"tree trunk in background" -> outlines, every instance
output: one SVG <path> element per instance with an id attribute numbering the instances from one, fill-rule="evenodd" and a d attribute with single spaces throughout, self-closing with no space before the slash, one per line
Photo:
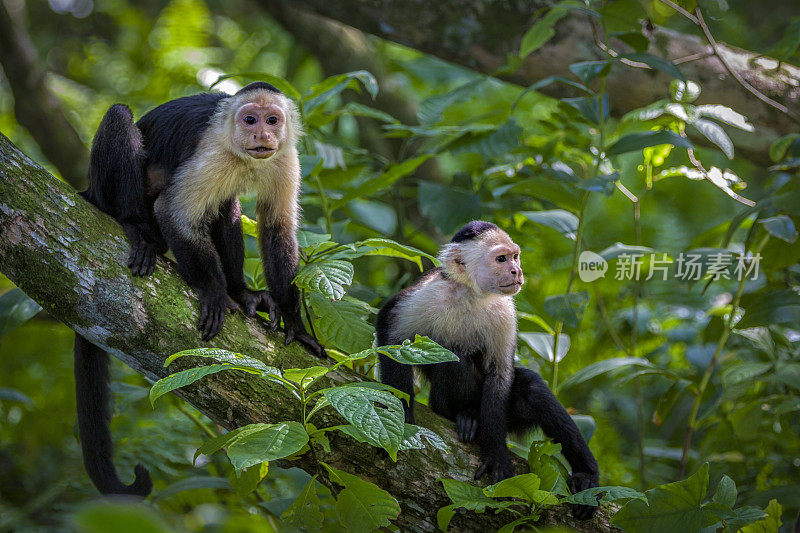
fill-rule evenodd
<path id="1" fill-rule="evenodd" d="M 17 120 L 32 136 L 49 162 L 56 167 L 64 179 L 78 189 L 85 188 L 88 163 L 88 152 L 83 142 L 67 119 L 57 99 L 48 89 L 46 83 L 46 72 L 30 37 L 27 32 L 23 3 L 0 0 L 0 62 L 14 97 L 14 109 Z"/>
<path id="2" fill-rule="evenodd" d="M 53 178 L 0 134 L 0 270 L 48 312 L 149 379 L 156 380 L 168 374 L 162 363 L 169 354 L 200 345 L 223 348 L 256 357 L 277 368 L 308 367 L 322 363 L 296 343 L 284 347 L 282 333 L 269 333 L 262 318 L 246 318 L 242 313 L 229 314 L 222 332 L 209 343 L 202 343 L 197 329 L 198 307 L 196 298 L 170 262 L 160 259 L 152 277 L 134 279 L 125 265 L 129 246 L 119 225 L 79 197 L 69 186 Z M 420 405 L 418 422 L 443 436 L 452 448 L 448 455 L 433 449 L 402 452 L 397 463 L 393 463 L 385 452 L 335 432 L 331 434 L 332 453 L 317 450 L 317 457 L 330 465 L 374 482 L 392 494 L 401 504 L 402 513 L 395 523 L 404 531 L 436 531 L 436 510 L 449 503 L 438 477 L 469 481 L 478 465 L 475 446 L 458 443 L 450 424 Z M 297 400 L 285 389 L 249 375 L 221 372 L 176 392 L 219 425 L 231 429 L 255 422 L 277 422 L 302 418 Z M 541 524 L 557 524 L 588 532 L 614 531 L 604 509 L 590 522 L 575 522 L 567 506 L 559 506 L 546 512 Z M 483 531 L 496 529 L 513 518 L 511 514 L 457 514 L 452 525 L 462 531 Z M 319 381 L 319 388 L 367 379 L 342 366 Z M 328 482 L 327 474 L 308 454 L 290 463 Z M 343 423 L 330 409 L 321 411 L 320 427 Z M 524 461 L 517 459 L 517 472 L 527 471 Z M 178 362 L 170 368 L 170 373 L 187 367 Z"/>
<path id="3" fill-rule="evenodd" d="M 504 0 L 442 0 L 435 2 L 415 0 L 372 0 L 366 3 L 355 0 L 301 0 L 293 3 L 361 30 L 489 75 L 503 64 L 508 54 L 518 52 L 521 36 L 531 27 L 531 17 L 537 10 L 555 4 L 550 0 L 538 0 L 531 2 L 511 2 Z M 756 127 L 756 133 L 742 133 L 728 129 L 742 156 L 756 163 L 769 164 L 768 147 L 778 136 L 797 131 L 800 126 L 790 118 L 762 102 L 746 91 L 730 76 L 717 57 L 705 57 L 679 65 L 686 77 L 699 83 L 703 90 L 700 102 L 726 105 L 747 116 Z M 572 63 L 605 57 L 595 44 L 591 21 L 583 14 L 571 14 L 555 25 L 556 35 L 547 43 L 528 57 L 518 71 L 506 79 L 527 86 L 551 74 L 574 78 L 568 67 Z M 776 63 L 750 52 L 720 44 L 721 51 L 735 70 L 746 80 L 763 93 L 792 109 L 800 108 L 800 68 L 784 64 L 779 72 L 774 69 Z M 612 95 L 611 110 L 616 116 L 668 96 L 669 77 L 662 73 L 617 64 L 609 76 L 607 88 Z M 710 52 L 707 43 L 700 38 L 658 28 L 650 34 L 650 53 L 672 60 Z M 570 89 L 561 84 L 554 84 L 541 91 L 555 97 L 571 96 Z M 612 41 L 613 46 L 626 51 L 623 44 Z"/>

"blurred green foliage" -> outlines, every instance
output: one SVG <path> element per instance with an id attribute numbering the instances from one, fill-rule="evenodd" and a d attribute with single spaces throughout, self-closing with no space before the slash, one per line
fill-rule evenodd
<path id="1" fill-rule="evenodd" d="M 216 86 L 226 90 L 269 74 L 286 80 L 299 94 L 308 133 L 302 144 L 304 229 L 309 242 L 304 259 L 307 298 L 318 333 L 328 346 L 351 353 L 368 347 L 375 308 L 420 273 L 413 261 L 364 253 L 357 243 L 384 236 L 432 255 L 461 223 L 481 217 L 504 227 L 522 247 L 526 284 L 517 301 L 520 317 L 519 362 L 537 370 L 556 388 L 564 405 L 587 416 L 581 426 L 594 428 L 590 444 L 601 466 L 601 484 L 648 489 L 677 480 L 683 454 L 692 473 L 708 461 L 711 488 L 723 483 L 723 473 L 735 481 L 734 502 L 767 510 L 766 532 L 789 523 L 800 506 L 800 366 L 798 297 L 800 243 L 796 237 L 800 143 L 795 136 L 773 146 L 774 168 L 767 170 L 734 156 L 722 123 L 742 124 L 734 112 L 694 105 L 684 89 L 664 86 L 662 101 L 622 117 L 608 117 L 609 101 L 626 95 L 606 93 L 603 80 L 609 69 L 627 68 L 613 60 L 572 65 L 571 85 L 581 84 L 585 97 L 559 100 L 476 74 L 394 44 L 374 43 L 389 78 L 375 81 L 367 72 L 324 79 L 322 64 L 262 10 L 242 1 L 173 0 L 165 4 L 108 0 L 54 1 L 27 4 L 30 31 L 47 72 L 47 82 L 87 147 L 104 111 L 116 101 L 129 104 L 137 117 L 160 102 L 208 88 L 220 75 L 242 73 Z M 256 491 L 237 494 L 236 473 L 219 455 L 191 459 L 212 426 L 202 415 L 168 395 L 152 411 L 144 379 L 118 364 L 114 369 L 116 464 L 125 473 L 141 460 L 157 481 L 152 514 L 115 504 L 85 503 L 98 498 L 83 471 L 75 433 L 70 330 L 41 314 L 0 337 L 0 529 L 22 530 L 132 528 L 138 531 L 280 529 L 280 516 L 304 488 L 317 487 L 323 522 L 333 529 L 337 515 L 330 492 L 300 470 L 272 467 Z M 634 282 L 613 277 L 622 260 L 609 250 L 615 243 L 646 248 L 672 258 L 696 248 L 761 252 L 760 276 L 739 286 L 735 280 L 689 283 L 673 278 Z M 720 39 L 763 53 L 776 50 L 797 62 L 789 3 L 776 2 L 766 25 L 750 24 L 756 4 L 736 0 L 709 23 Z M 36 160 L 48 166 L 36 142 L 17 124 L 7 80 L 0 78 L 0 130 Z M 396 87 L 418 108 L 416 124 L 405 124 L 375 108 L 369 94 L 379 87 Z M 580 248 L 602 253 L 611 261 L 605 277 L 587 284 L 574 277 L 576 238 Z M 335 292 L 320 298 L 312 271 L 324 264 L 346 274 Z M 611 9 L 602 11 L 607 31 L 638 33 L 637 21 Z M 252 286 L 262 284 L 254 238 L 248 235 L 246 268 Z M 656 21 L 687 30 L 656 1 L 639 4 Z M 378 153 L 365 134 L 368 124 L 392 141 L 393 154 Z M 706 136 L 716 148 L 679 148 L 689 130 Z M 325 320 L 333 304 L 350 322 L 345 334 Z M 599 361 L 635 357 L 641 364 L 595 366 Z M 732 301 L 745 311 L 739 329 L 731 316 Z M 694 430 L 687 455 L 681 452 L 689 420 Z M 675 68 L 650 56 L 637 58 L 659 69 Z M 670 139 L 671 144 L 651 144 L 655 130 Z M 343 243 L 346 252 L 335 256 L 326 242 Z M 698 2 L 711 14 L 725 2 Z M 246 212 L 253 217 L 253 199 L 243 198 Z M 14 288 L 4 279 L 0 291 Z M 706 385 L 703 376 L 715 360 Z M 373 373 L 372 363 L 358 368 Z"/>

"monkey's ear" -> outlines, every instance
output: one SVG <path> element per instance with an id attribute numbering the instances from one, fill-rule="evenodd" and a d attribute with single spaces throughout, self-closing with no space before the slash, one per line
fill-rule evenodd
<path id="1" fill-rule="evenodd" d="M 466 267 L 464 263 L 463 251 L 459 245 L 454 243 L 450 243 L 444 246 L 440 254 L 439 258 L 445 270 L 452 272 L 466 272 Z"/>

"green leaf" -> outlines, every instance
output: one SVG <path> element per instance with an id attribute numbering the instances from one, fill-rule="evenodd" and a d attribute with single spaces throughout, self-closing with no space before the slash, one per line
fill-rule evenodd
<path id="1" fill-rule="evenodd" d="M 582 383 L 600 375 L 622 368 L 630 366 L 653 367 L 652 363 L 643 358 L 629 357 L 619 357 L 603 360 L 589 365 L 581 369 L 559 384 L 559 390 L 560 392 L 572 386 Z"/>
<path id="2" fill-rule="evenodd" d="M 561 500 L 561 503 L 569 503 L 583 505 L 598 506 L 597 495 L 602 494 L 601 503 L 631 499 L 638 499 L 646 502 L 647 500 L 644 494 L 631 488 L 620 486 L 603 486 L 599 487 L 594 487 L 569 496 Z"/>
<path id="3" fill-rule="evenodd" d="M 770 146 L 769 150 L 770 158 L 776 163 L 782 161 L 786 156 L 789 149 L 795 142 L 800 141 L 800 134 L 796 133 L 792 133 L 781 137 L 774 141 Z"/>
<path id="4" fill-rule="evenodd" d="M 400 450 L 418 449 L 424 449 L 426 446 L 426 442 L 431 446 L 436 449 L 449 453 L 450 449 L 441 436 L 430 430 L 430 429 L 411 424 L 405 423 L 403 439 L 401 443 Z"/>
<path id="5" fill-rule="evenodd" d="M 446 93 L 432 96 L 422 101 L 419 106 L 417 113 L 417 117 L 421 124 L 432 124 L 441 121 L 444 111 L 452 105 L 469 98 L 475 94 L 477 88 L 487 80 L 482 76 L 474 79 Z"/>
<path id="6" fill-rule="evenodd" d="M 287 526 L 297 528 L 304 528 L 308 531 L 321 531 L 324 516 L 320 509 L 320 501 L 316 491 L 316 480 L 317 476 L 315 474 L 309 481 L 290 505 L 285 510 L 280 516 L 281 522 Z"/>
<path id="7" fill-rule="evenodd" d="M 131 532 L 142 533 L 174 533 L 174 529 L 163 520 L 152 508 L 140 504 L 106 501 L 81 506 L 76 512 L 72 521 L 74 530 L 84 533 L 105 533 L 112 531 L 123 533 Z"/>
<path id="8" fill-rule="evenodd" d="M 554 505 L 558 504 L 558 500 L 554 494 L 545 490 L 540 490 L 540 479 L 535 473 L 528 473 L 511 477 L 489 486 L 483 489 L 484 494 L 493 498 L 502 498 L 507 497 L 518 498 L 537 505 Z"/>
<path id="9" fill-rule="evenodd" d="M 201 447 L 197 449 L 194 455 L 194 461 L 201 455 L 210 455 L 227 446 L 241 436 L 258 431 L 263 428 L 266 424 L 257 423 L 244 426 L 219 435 L 204 443 Z"/>
<path id="10" fill-rule="evenodd" d="M 793 223 L 792 219 L 785 215 L 780 215 L 771 217 L 759 219 L 758 222 L 762 224 L 769 234 L 786 242 L 793 243 L 796 241 L 798 234 Z"/>
<path id="11" fill-rule="evenodd" d="M 754 380 L 774 367 L 772 362 L 743 362 L 735 365 L 725 370 L 721 375 L 722 382 L 725 388 L 730 388 L 740 383 L 756 381 Z"/>
<path id="12" fill-rule="evenodd" d="M 709 510 L 703 507 L 702 502 L 706 495 L 708 483 L 708 463 L 705 463 L 698 472 L 685 480 L 658 486 L 645 492 L 647 501 L 636 499 L 629 501 L 612 519 L 612 523 L 629 532 L 663 533 L 678 531 L 698 531 L 717 522 L 716 516 Z"/>
<path id="13" fill-rule="evenodd" d="M 745 315 L 736 325 L 736 329 L 742 329 L 760 326 L 768 326 L 778 324 L 787 324 L 800 322 L 800 296 L 791 290 L 780 290 L 744 295 L 741 300 L 741 305 L 745 310 Z"/>
<path id="14" fill-rule="evenodd" d="M 392 240 L 383 238 L 372 238 L 354 243 L 356 250 L 356 256 L 369 255 L 373 255 L 402 258 L 414 262 L 422 272 L 423 268 L 421 258 L 425 257 L 431 260 L 437 267 L 440 263 L 436 257 L 421 251 L 413 247 L 400 244 Z"/>
<path id="15" fill-rule="evenodd" d="M 713 501 L 720 503 L 729 507 L 733 508 L 736 502 L 738 492 L 734 481 L 728 475 L 723 475 L 718 484 L 713 497 Z"/>
<path id="16" fill-rule="evenodd" d="M 612 156 L 630 152 L 638 151 L 648 147 L 664 144 L 669 144 L 691 149 L 693 146 L 689 140 L 669 130 L 659 130 L 626 135 L 621 138 L 605 152 L 607 156 Z"/>
<path id="17" fill-rule="evenodd" d="M 604 77 L 610 72 L 612 64 L 611 60 L 601 60 L 597 61 L 586 61 L 574 63 L 568 66 L 571 71 L 582 80 L 585 85 L 589 85 L 598 76 Z"/>
<path id="18" fill-rule="evenodd" d="M 323 393 L 325 397 L 336 410 L 351 424 L 363 433 L 371 445 L 383 448 L 388 452 L 392 460 L 396 461 L 398 451 L 403 440 L 404 430 L 404 411 L 401 402 L 391 394 L 387 392 L 356 385 L 349 385 L 327 389 Z"/>
<path id="19" fill-rule="evenodd" d="M 254 491 L 263 479 L 268 474 L 268 463 L 265 462 L 251 466 L 242 471 L 235 471 L 232 478 L 231 483 L 235 490 L 236 494 L 240 497 L 244 497 Z"/>
<path id="20" fill-rule="evenodd" d="M 542 357 L 549 361 L 553 362 L 553 335 L 548 333 L 528 332 L 522 332 L 518 334 L 530 347 L 533 350 Z M 558 355 L 557 360 L 560 361 L 564 358 L 568 351 L 570 346 L 570 339 L 568 335 L 564 334 L 559 334 L 558 351 Z"/>
<path id="21" fill-rule="evenodd" d="M 652 248 L 642 246 L 626 245 L 620 242 L 618 242 L 613 245 L 605 249 L 598 254 L 607 261 L 610 261 L 624 254 L 628 255 L 641 254 L 648 254 L 653 252 Z"/>
<path id="22" fill-rule="evenodd" d="M 468 510 L 480 513 L 484 512 L 487 507 L 495 507 L 498 502 L 485 495 L 483 489 L 465 482 L 458 481 L 453 479 L 439 479 L 443 485 L 445 491 L 456 508 L 462 507 Z"/>
<path id="23" fill-rule="evenodd" d="M 340 198 L 331 203 L 331 210 L 337 209 L 345 205 L 353 199 L 365 197 L 387 188 L 394 184 L 399 179 L 414 172 L 420 165 L 429 159 L 431 155 L 426 154 L 412 158 L 396 164 L 391 165 L 380 175 L 375 178 L 366 180 L 362 184 L 347 192 Z"/>
<path id="24" fill-rule="evenodd" d="M 772 499 L 764 510 L 767 516 L 756 522 L 741 528 L 741 533 L 778 533 L 781 523 L 781 516 L 783 512 L 783 509 L 776 499 Z"/>
<path id="25" fill-rule="evenodd" d="M 152 502 L 160 501 L 182 492 L 190 490 L 203 489 L 213 489 L 217 490 L 224 489 L 231 489 L 229 480 L 223 477 L 213 476 L 193 476 L 182 479 L 170 485 L 150 498 Z"/>
<path id="26" fill-rule="evenodd" d="M 315 248 L 320 244 L 327 242 L 330 242 L 331 236 L 330 234 L 321 234 L 303 230 L 297 232 L 298 246 L 305 251 L 309 252 Z"/>
<path id="27" fill-rule="evenodd" d="M 614 192 L 616 183 L 620 178 L 619 172 L 614 172 L 610 174 L 598 176 L 577 182 L 577 186 L 582 189 L 594 192 L 599 192 L 609 197 Z"/>
<path id="28" fill-rule="evenodd" d="M 662 71 L 672 77 L 680 80 L 685 81 L 685 77 L 677 66 L 670 61 L 647 53 L 630 53 L 618 56 L 619 59 L 626 59 L 645 64 L 656 70 Z"/>
<path id="29" fill-rule="evenodd" d="M 283 377 L 288 380 L 293 382 L 299 385 L 301 389 L 307 389 L 320 378 L 328 373 L 330 369 L 324 366 L 314 366 L 307 368 L 297 368 L 284 370 Z"/>
<path id="30" fill-rule="evenodd" d="M 378 88 L 376 80 L 369 72 L 362 70 L 333 76 L 316 85 L 312 86 L 311 91 L 303 97 L 303 108 L 305 115 L 309 115 L 346 89 L 351 87 L 358 88 L 352 84 L 353 80 L 357 80 L 362 83 L 367 91 L 374 99 L 377 94 Z"/>
<path id="31" fill-rule="evenodd" d="M 436 227 L 448 234 L 470 220 L 480 218 L 482 206 L 480 197 L 470 190 L 454 186 L 426 181 L 421 181 L 418 186 L 418 202 L 421 213 L 433 222 Z"/>
<path id="32" fill-rule="evenodd" d="M 179 358 L 188 356 L 197 357 L 210 358 L 220 362 L 248 368 L 262 372 L 274 374 L 280 374 L 275 367 L 269 366 L 259 360 L 239 353 L 217 348 L 194 348 L 176 353 L 168 357 L 164 363 L 164 367 L 168 366 L 174 361 Z"/>
<path id="33" fill-rule="evenodd" d="M 0 296 L 0 339 L 9 332 L 30 319 L 38 313 L 42 308 L 35 301 L 31 299 L 19 288 L 15 288 Z"/>
<path id="34" fill-rule="evenodd" d="M 588 293 L 582 291 L 574 293 L 555 295 L 546 298 L 543 306 L 546 313 L 559 322 L 563 322 L 566 327 L 577 328 L 581 320 L 588 301 Z"/>
<path id="35" fill-rule="evenodd" d="M 349 261 L 337 259 L 326 259 L 307 264 L 302 267 L 294 279 L 294 283 L 302 290 L 306 290 L 314 292 L 319 292 L 331 300 L 340 300 L 345 294 L 345 287 L 352 284 L 354 272 L 353 265 Z"/>
<path id="36" fill-rule="evenodd" d="M 494 159 L 502 156 L 519 146 L 522 132 L 522 128 L 518 125 L 514 119 L 510 119 L 508 122 L 502 125 L 494 131 L 470 135 L 464 137 L 449 145 L 449 150 L 452 154 L 471 153 L 475 153 L 480 155 L 487 159 Z"/>
<path id="37" fill-rule="evenodd" d="M 237 471 L 262 463 L 283 458 L 297 453 L 308 441 L 308 435 L 303 425 L 297 422 L 292 421 L 273 424 L 261 424 L 258 429 L 237 434 L 233 441 L 227 444 L 227 454 L 232 464 Z"/>
<path id="38" fill-rule="evenodd" d="M 337 347 L 349 353 L 355 353 L 372 344 L 374 337 L 374 327 L 365 321 L 369 313 L 369 307 L 362 303 L 347 297 L 338 301 L 332 301 L 318 293 L 312 293 L 308 296 L 314 314 L 318 317 L 314 321 L 314 327 L 324 338 Z"/>
<path id="39" fill-rule="evenodd" d="M 785 30 L 781 38 L 772 49 L 770 54 L 779 61 L 790 61 L 793 55 L 796 54 L 800 45 L 800 16 L 794 16 L 791 20 L 788 26 Z"/>
<path id="40" fill-rule="evenodd" d="M 448 350 L 426 336 L 415 335 L 415 341 L 405 340 L 402 345 L 384 346 L 375 348 L 375 350 L 400 363 L 418 365 L 457 361 L 460 359 L 454 353 Z"/>
<path id="41" fill-rule="evenodd" d="M 729 159 L 733 159 L 734 155 L 734 145 L 724 130 L 720 126 L 713 122 L 704 119 L 696 118 L 689 123 L 694 127 L 711 142 L 719 147 Z"/>
<path id="42" fill-rule="evenodd" d="M 396 518 L 400 512 L 400 507 L 396 499 L 390 494 L 376 485 L 353 475 L 334 468 L 323 462 L 332 482 L 345 487 L 337 496 L 335 508 L 341 524 L 347 528 L 348 533 L 365 533 L 390 526 L 390 520 Z"/>
<path id="43" fill-rule="evenodd" d="M 524 34 L 520 44 L 519 56 L 523 58 L 539 48 L 543 45 L 555 35 L 553 27 L 559 20 L 568 14 L 567 10 L 552 8 L 544 16 L 534 23 L 530 29 Z"/>
<path id="44" fill-rule="evenodd" d="M 563 235 L 575 241 L 579 219 L 573 214 L 567 211 L 560 209 L 536 211 L 527 211 L 519 213 L 533 222 L 550 227 L 558 231 Z"/>
<path id="45" fill-rule="evenodd" d="M 206 376 L 229 370 L 240 370 L 251 373 L 255 373 L 250 367 L 240 366 L 224 363 L 222 364 L 216 364 L 188 369 L 168 376 L 154 383 L 149 394 L 151 405 L 154 405 L 155 400 L 167 393 L 174 390 L 191 384 Z"/>

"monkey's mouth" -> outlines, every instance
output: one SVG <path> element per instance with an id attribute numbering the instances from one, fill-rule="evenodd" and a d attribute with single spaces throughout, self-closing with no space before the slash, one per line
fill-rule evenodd
<path id="1" fill-rule="evenodd" d="M 251 148 L 246 148 L 246 152 L 253 157 L 258 159 L 262 158 L 266 158 L 272 155 L 277 149 L 265 146 L 258 146 Z"/>
<path id="2" fill-rule="evenodd" d="M 511 283 L 506 285 L 500 285 L 501 288 L 508 288 L 520 286 L 522 285 L 522 282 L 520 281 L 515 281 Z"/>

